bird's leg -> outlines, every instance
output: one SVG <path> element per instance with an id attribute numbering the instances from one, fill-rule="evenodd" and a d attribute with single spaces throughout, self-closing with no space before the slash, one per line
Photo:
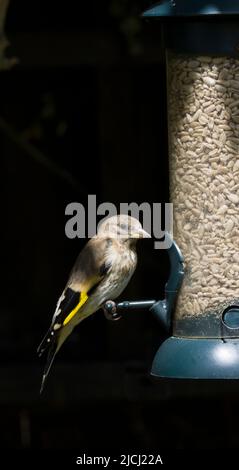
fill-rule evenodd
<path id="1" fill-rule="evenodd" d="M 117 305 L 114 301 L 110 300 L 107 300 L 103 306 L 103 308 L 104 314 L 107 320 L 114 321 L 118 320 L 122 318 L 117 312 Z"/>

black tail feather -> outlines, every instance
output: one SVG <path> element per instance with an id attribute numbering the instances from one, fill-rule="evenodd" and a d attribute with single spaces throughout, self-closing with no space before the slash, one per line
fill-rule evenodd
<path id="1" fill-rule="evenodd" d="M 50 370 L 53 363 L 53 361 L 57 351 L 57 345 L 56 341 L 52 342 L 52 343 L 48 352 L 47 359 L 43 374 L 41 386 L 40 390 L 40 394 L 42 393 L 45 385 L 46 380 Z"/>
<path id="2" fill-rule="evenodd" d="M 47 332 L 40 344 L 37 350 L 38 356 L 41 357 L 44 352 L 55 342 L 56 336 L 56 332 L 52 329 L 54 328 L 50 328 Z"/>

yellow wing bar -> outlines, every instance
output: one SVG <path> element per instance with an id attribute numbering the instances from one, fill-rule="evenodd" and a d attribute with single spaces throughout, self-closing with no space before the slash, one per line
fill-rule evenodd
<path id="1" fill-rule="evenodd" d="M 83 304 L 87 301 L 88 297 L 87 293 L 85 292 L 81 292 L 80 300 L 78 304 L 76 306 L 65 319 L 63 323 L 63 326 L 65 326 L 74 316 Z"/>

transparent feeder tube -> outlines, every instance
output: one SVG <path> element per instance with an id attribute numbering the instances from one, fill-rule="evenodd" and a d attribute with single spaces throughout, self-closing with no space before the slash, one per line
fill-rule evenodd
<path id="1" fill-rule="evenodd" d="M 239 60 L 226 57 L 197 57 L 168 53 L 167 61 L 168 77 L 168 117 L 171 202 L 174 206 L 174 237 L 184 256 L 186 273 L 177 302 L 174 318 L 174 335 L 218 337 L 220 334 L 220 319 L 224 310 L 231 305 L 239 305 L 239 230 L 238 226 L 239 216 Z"/>

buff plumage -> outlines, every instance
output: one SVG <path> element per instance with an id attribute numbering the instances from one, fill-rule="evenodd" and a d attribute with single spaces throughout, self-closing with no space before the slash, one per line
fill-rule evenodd
<path id="1" fill-rule="evenodd" d="M 138 220 L 127 215 L 119 215 L 104 220 L 100 226 L 97 234 L 88 242 L 80 253 L 72 270 L 65 288 L 57 304 L 56 310 L 53 316 L 50 328 L 41 343 L 38 349 L 39 357 L 48 349 L 48 354 L 43 376 L 41 387 L 42 391 L 55 356 L 66 339 L 78 323 L 98 310 L 109 299 L 113 300 L 119 296 L 127 285 L 133 274 L 137 264 L 136 243 L 138 238 L 146 238 L 150 236 L 142 227 Z"/>

